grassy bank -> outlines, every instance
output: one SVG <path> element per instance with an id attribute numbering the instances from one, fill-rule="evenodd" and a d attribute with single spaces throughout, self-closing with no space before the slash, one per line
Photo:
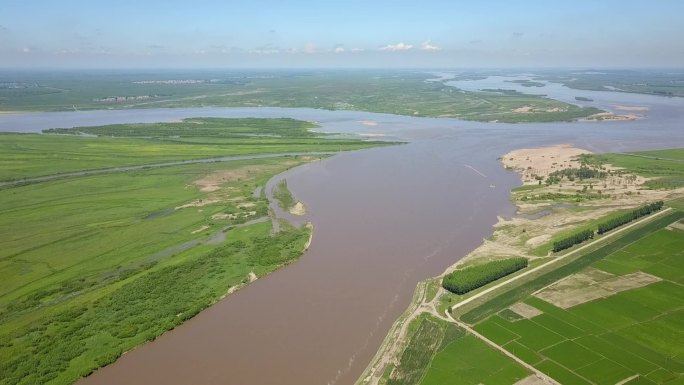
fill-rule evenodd
<path id="1" fill-rule="evenodd" d="M 76 171 L 160 163 L 183 160 L 202 159 L 218 157 L 317 151 L 340 151 L 367 148 L 384 144 L 380 142 L 370 142 L 351 139 L 332 139 L 321 137 L 308 131 L 314 126 L 308 122 L 286 119 L 196 119 L 177 122 L 99 126 L 56 130 L 60 133 L 73 135 L 0 134 L 0 181 L 11 180 Z M 88 133 L 99 137 L 75 136 L 80 133 Z"/>
<path id="2" fill-rule="evenodd" d="M 287 180 L 282 180 L 275 186 L 273 194 L 274 194 L 274 198 L 278 201 L 280 206 L 283 210 L 288 211 L 292 209 L 295 205 L 296 201 L 287 186 Z"/>
<path id="3" fill-rule="evenodd" d="M 318 160 L 326 156 L 287 156 L 275 158 L 237 160 L 228 162 L 191 164 L 66 178 L 0 189 L 0 380 L 0 384 L 68 384 L 113 361 L 124 352 L 179 325 L 226 294 L 296 259 L 303 251 L 310 236 L 310 227 L 294 228 L 284 223 L 274 235 L 266 199 L 253 191 L 263 189 L 269 179 L 290 168 Z M 66 134 L 91 130 L 102 137 L 85 137 L 69 135 L 2 135 L 5 178 L 30 176 L 95 167 L 113 167 L 128 164 L 146 164 L 194 156 L 254 155 L 263 153 L 354 149 L 382 145 L 358 140 L 337 141 L 317 137 L 308 131 L 312 124 L 289 120 L 220 120 L 89 128 L 78 128 Z M 207 125 L 200 131 L 186 127 Z"/>

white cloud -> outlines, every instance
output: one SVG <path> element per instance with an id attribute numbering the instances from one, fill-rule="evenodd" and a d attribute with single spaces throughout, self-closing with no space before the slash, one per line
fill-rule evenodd
<path id="1" fill-rule="evenodd" d="M 336 47 L 334 50 L 335 53 L 344 53 L 345 51 L 346 50 L 342 47 Z"/>
<path id="2" fill-rule="evenodd" d="M 28 53 L 32 50 L 31 49 L 27 47 L 23 47 L 22 50 L 24 53 Z"/>
<path id="3" fill-rule="evenodd" d="M 430 51 L 437 51 L 441 50 L 441 48 L 432 44 L 430 40 L 427 40 L 421 44 L 421 50 Z"/>
<path id="4" fill-rule="evenodd" d="M 397 44 L 390 44 L 380 48 L 380 50 L 387 51 L 404 51 L 409 50 L 413 48 L 413 45 L 407 44 L 401 42 Z"/>
<path id="5" fill-rule="evenodd" d="M 307 53 L 314 53 L 318 51 L 318 47 L 315 44 L 311 43 L 306 43 L 303 48 L 302 51 L 302 52 Z"/>

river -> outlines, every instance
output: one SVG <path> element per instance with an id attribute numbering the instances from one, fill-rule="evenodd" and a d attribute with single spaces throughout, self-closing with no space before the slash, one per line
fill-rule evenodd
<path id="1" fill-rule="evenodd" d="M 110 123 L 164 121 L 193 116 L 260 117 L 289 117 L 320 122 L 320 131 L 383 134 L 410 142 L 404 145 L 349 152 L 284 172 L 269 182 L 270 186 L 285 177 L 293 194 L 307 205 L 307 215 L 298 221 L 309 220 L 315 225 L 312 245 L 300 260 L 234 293 L 176 329 L 122 356 L 116 363 L 97 371 L 80 384 L 183 384 L 296 385 L 353 384 L 374 354 L 392 323 L 408 305 L 417 282 L 438 274 L 479 245 L 491 233 L 498 216 L 511 217 L 515 211 L 509 200 L 510 189 L 520 184 L 519 176 L 502 168 L 497 158 L 511 149 L 567 142 L 594 151 L 628 151 L 684 146 L 681 122 L 684 115 L 684 99 L 642 97 L 638 105 L 651 108 L 645 119 L 626 122 L 586 122 L 543 124 L 503 124 L 467 122 L 451 119 L 418 118 L 357 112 L 334 112 L 308 109 L 246 108 L 175 109 L 42 113 L 0 116 L 0 130 L 35 131 L 45 128 Z M 612 93 L 619 104 L 623 94 Z M 582 91 L 583 96 L 593 97 L 592 92 Z"/>

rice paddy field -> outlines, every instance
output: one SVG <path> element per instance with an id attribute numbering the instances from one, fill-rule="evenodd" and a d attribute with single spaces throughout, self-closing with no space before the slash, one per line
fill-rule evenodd
<path id="1" fill-rule="evenodd" d="M 679 384 L 684 380 L 684 233 L 681 220 L 672 220 L 678 217 L 667 217 L 670 221 L 651 232 L 614 251 L 580 271 L 597 270 L 609 277 L 622 276 L 639 272 L 654 276 L 658 281 L 641 287 L 631 288 L 570 307 L 563 308 L 541 299 L 536 294 L 524 296 L 520 302 L 539 310 L 537 315 L 526 317 L 506 308 L 476 323 L 474 329 L 526 362 L 563 384 L 614 384 L 627 380 L 625 384 Z M 598 290 L 602 287 L 600 283 L 595 286 L 588 286 L 588 290 Z"/>
<path id="2" fill-rule="evenodd" d="M 452 314 L 495 345 L 561 384 L 679 384 L 684 382 L 684 212 L 672 210 L 647 221 L 613 240 L 592 248 L 569 262 L 550 270 L 544 270 L 471 306 Z M 537 376 L 533 371 L 512 359 L 474 334 L 451 322 L 424 313 L 410 324 L 406 343 L 397 366 L 391 365 L 380 380 L 380 384 L 514 384 L 522 380 L 528 381 Z M 670 207 L 678 207 L 676 200 Z"/>

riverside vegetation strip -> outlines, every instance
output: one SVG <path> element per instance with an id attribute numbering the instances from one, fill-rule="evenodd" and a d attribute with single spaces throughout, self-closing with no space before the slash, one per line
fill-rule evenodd
<path id="1" fill-rule="evenodd" d="M 185 165 L 67 178 L 0 189 L 0 227 L 2 231 L 0 265 L 0 384 L 68 384 L 117 358 L 120 354 L 179 325 L 231 291 L 298 258 L 310 237 L 310 227 L 295 228 L 281 221 L 278 232 L 273 235 L 267 200 L 254 194 L 255 189 L 262 188 L 270 178 L 292 167 L 321 159 L 320 154 Z M 369 148 L 384 143 L 322 138 L 308 130 L 313 124 L 287 119 L 191 119 L 184 122 L 79 128 L 61 133 L 93 132 L 107 137 L 2 134 L 2 180 L 123 165 L 156 163 L 160 161 L 215 156 Z M 58 142 L 57 151 L 46 151 Z M 260 137 L 266 130 L 270 137 Z"/>
<path id="2" fill-rule="evenodd" d="M 51 74 L 37 75 L 23 81 L 27 88 L 11 89 L 12 97 L 3 98 L 0 88 L 0 111 L 54 111 L 79 109 L 191 107 L 217 106 L 224 107 L 304 107 L 334 110 L 350 110 L 430 117 L 451 117 L 477 121 L 522 122 L 544 122 L 576 120 L 602 112 L 595 108 L 584 108 L 539 96 L 507 92 L 470 92 L 446 85 L 443 81 L 427 81 L 435 75 L 405 71 L 338 71 L 242 72 L 218 72 L 207 71 L 188 74 L 144 74 L 126 73 L 109 76 L 102 74 L 84 80 Z M 103 102 L 102 98 L 113 96 L 158 95 L 152 99 L 128 100 L 124 102 Z M 187 83 L 155 83 L 149 81 L 163 81 L 170 76 L 179 79 L 206 78 L 207 81 Z M 27 87 L 38 83 L 40 87 Z"/>
<path id="3" fill-rule="evenodd" d="M 457 382 L 467 384 L 541 384 L 553 381 L 564 384 L 677 384 L 684 378 L 684 345 L 678 342 L 682 339 L 684 260 L 684 190 L 676 181 L 684 175 L 684 149 L 631 154 L 578 155 L 584 151 L 572 151 L 576 161 L 605 171 L 604 179 L 591 178 L 572 182 L 565 178 L 549 184 L 543 183 L 558 167 L 539 173 L 542 183 L 531 177 L 528 185 L 511 195 L 526 213 L 552 205 L 547 214 L 530 219 L 521 218 L 500 222 L 490 240 L 440 277 L 421 283 L 410 309 L 395 325 L 376 358 L 359 380 L 358 384 L 431 384 Z M 481 259 L 496 260 L 513 255 L 529 258 L 530 267 L 463 295 L 456 295 L 440 288 L 440 280 L 456 267 L 482 264 Z M 600 224 L 610 222 L 632 212 L 635 207 L 659 207 L 661 203 L 644 204 L 665 198 L 665 208 L 596 236 L 595 240 L 556 254 L 549 253 L 554 241 L 584 229 L 597 229 Z M 574 206 L 559 206 L 546 195 L 550 190 L 570 189 L 584 195 L 582 186 L 590 184 L 609 191 L 599 199 L 579 200 L 570 195 L 565 202 L 575 202 Z M 556 148 L 539 149 L 538 155 L 569 169 L 575 165 L 559 156 Z M 427 340 L 421 331 L 426 318 L 435 332 Z M 525 149 L 523 158 L 534 169 L 536 155 Z M 448 327 L 456 328 L 457 338 L 446 338 Z M 481 354 L 488 354 L 488 360 L 472 360 Z M 490 362 L 499 362 L 497 371 L 492 372 Z M 540 231 L 552 233 L 536 241 Z M 505 163 L 518 155 L 503 157 Z M 440 345 L 430 341 L 451 341 Z"/>

